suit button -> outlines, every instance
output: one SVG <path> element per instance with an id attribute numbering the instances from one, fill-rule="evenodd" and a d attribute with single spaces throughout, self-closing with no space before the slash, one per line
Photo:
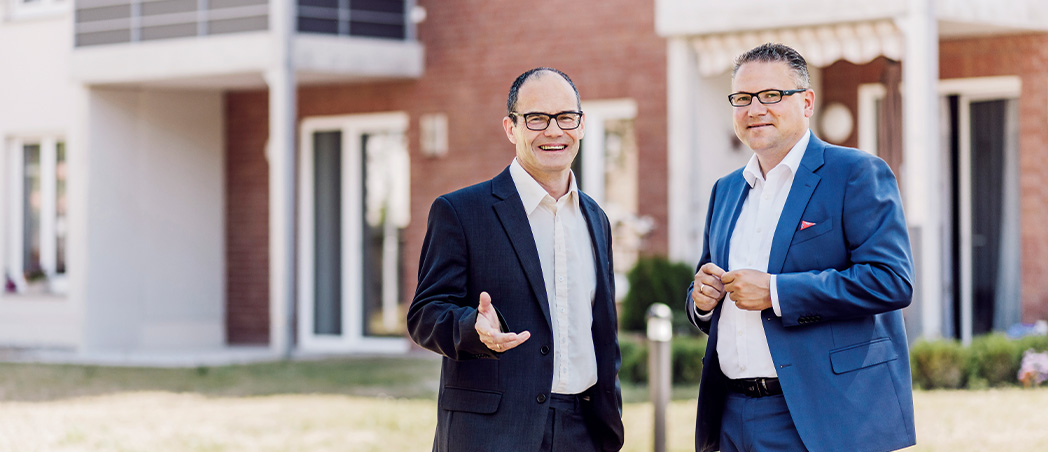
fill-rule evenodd
<path id="1" fill-rule="evenodd" d="M 540 347 L 540 352 L 542 355 L 546 355 L 548 354 L 550 350 L 548 346 L 544 345 Z"/>
<path id="2" fill-rule="evenodd" d="M 540 394 L 536 397 L 536 401 L 541 404 L 542 403 L 543 403 L 546 401 L 547 397 L 545 394 Z"/>

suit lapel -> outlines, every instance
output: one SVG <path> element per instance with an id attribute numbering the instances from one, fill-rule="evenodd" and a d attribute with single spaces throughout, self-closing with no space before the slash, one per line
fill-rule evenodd
<path id="1" fill-rule="evenodd" d="M 611 231 L 606 231 L 596 202 L 579 191 L 581 209 L 587 224 L 594 252 L 594 266 L 597 280 L 595 310 L 604 308 L 604 303 L 598 303 L 602 296 L 610 290 L 607 276 L 611 271 L 607 257 L 611 251 L 607 247 L 607 235 Z M 614 299 L 614 294 L 608 294 L 610 299 Z"/>
<path id="2" fill-rule="evenodd" d="M 812 134 L 807 149 L 796 174 L 789 194 L 779 219 L 773 240 L 769 258 L 768 273 L 775 274 L 781 273 L 785 262 L 785 258 L 794 234 L 798 231 L 802 215 L 821 179 L 815 172 L 823 164 L 825 144 Z"/>
<path id="3" fill-rule="evenodd" d="M 730 215 L 728 222 L 721 221 L 716 223 L 722 227 L 727 227 L 718 236 L 724 238 L 715 244 L 719 247 L 718 253 L 713 253 L 713 256 L 720 257 L 723 261 L 718 262 L 715 258 L 714 263 L 727 270 L 728 268 L 728 258 L 730 250 L 730 240 L 744 203 L 749 193 L 749 186 L 740 171 L 737 177 L 732 178 L 729 185 L 726 190 L 725 202 L 722 204 L 723 208 L 731 208 L 731 210 L 723 213 Z M 718 214 L 716 217 L 721 218 Z"/>
<path id="4" fill-rule="evenodd" d="M 541 265 L 530 224 L 508 168 L 492 180 L 492 193 L 498 200 L 493 203 L 493 207 L 500 222 L 516 253 L 517 258 L 534 293 L 548 325 L 552 328 L 552 324 L 549 309 L 549 303 L 542 274 Z"/>

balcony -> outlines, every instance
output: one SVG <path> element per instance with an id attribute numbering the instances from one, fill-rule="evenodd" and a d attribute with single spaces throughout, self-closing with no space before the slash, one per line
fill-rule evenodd
<path id="1" fill-rule="evenodd" d="M 275 62 L 273 47 L 280 42 L 271 29 L 272 13 L 281 14 L 284 8 L 274 8 L 278 0 L 77 0 L 75 4 L 73 72 L 75 78 L 89 85 L 141 86 L 171 88 L 250 88 L 265 86 L 263 75 Z M 414 36 L 414 0 L 298 0 L 295 9 L 296 28 L 291 39 L 291 56 L 299 83 L 351 82 L 363 80 L 416 78 L 422 75 L 423 49 Z"/>

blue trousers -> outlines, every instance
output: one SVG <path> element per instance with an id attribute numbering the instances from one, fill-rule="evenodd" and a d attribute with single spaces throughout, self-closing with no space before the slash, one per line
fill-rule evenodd
<path id="1" fill-rule="evenodd" d="M 598 452 L 595 443 L 588 430 L 578 396 L 572 395 L 552 394 L 547 422 L 540 449 L 541 452 Z"/>
<path id="2" fill-rule="evenodd" d="M 783 395 L 754 398 L 741 394 L 729 393 L 726 398 L 721 427 L 720 444 L 722 452 L 800 452 L 807 451 L 795 427 Z"/>

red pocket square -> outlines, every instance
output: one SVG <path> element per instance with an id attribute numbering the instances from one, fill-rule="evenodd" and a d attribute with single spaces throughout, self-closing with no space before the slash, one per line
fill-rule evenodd
<path id="1" fill-rule="evenodd" d="M 815 225 L 816 223 L 805 221 L 802 220 L 800 228 L 800 230 L 803 230 Z"/>

